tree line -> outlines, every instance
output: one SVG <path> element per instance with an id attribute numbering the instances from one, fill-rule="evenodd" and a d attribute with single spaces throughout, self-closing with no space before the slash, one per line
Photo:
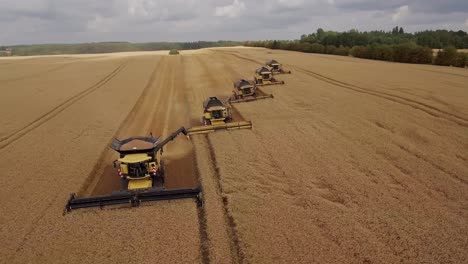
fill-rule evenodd
<path id="1" fill-rule="evenodd" d="M 319 27 L 316 33 L 301 36 L 299 40 L 279 40 L 257 41 L 248 41 L 243 44 L 247 46 L 260 47 L 298 51 L 312 53 L 330 54 L 378 60 L 423 64 L 431 64 L 462 67 L 468 66 L 468 56 L 466 53 L 458 52 L 457 49 L 468 48 L 468 34 L 463 31 L 449 31 L 445 30 L 425 31 L 413 33 L 405 33 L 403 28 L 398 26 L 389 31 L 379 31 L 361 32 L 356 30 L 352 30 L 345 32 L 325 31 Z M 434 58 L 433 49 L 441 49 Z"/>
<path id="2" fill-rule="evenodd" d="M 27 45 L 8 46 L 13 50 L 11 55 L 16 56 L 41 55 L 77 54 L 84 54 L 107 53 L 117 52 L 140 51 L 174 50 L 184 50 L 205 48 L 212 47 L 221 47 L 242 45 L 242 42 L 226 41 L 199 41 L 195 42 L 159 42 L 141 43 L 119 42 L 106 42 L 92 43 L 70 44 L 49 44 Z"/>

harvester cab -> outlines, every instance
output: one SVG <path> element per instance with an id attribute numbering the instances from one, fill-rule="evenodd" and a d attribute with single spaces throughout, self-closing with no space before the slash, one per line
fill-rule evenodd
<path id="1" fill-rule="evenodd" d="M 165 180 L 164 164 L 161 158 L 164 146 L 174 139 L 181 133 L 188 136 L 188 132 L 183 126 L 165 139 L 161 140 L 152 136 L 142 137 L 133 137 L 122 140 L 114 139 L 110 147 L 119 153 L 120 158 L 114 161 L 114 166 L 117 170 L 121 183 L 121 191 L 116 191 L 109 195 L 105 195 L 90 197 L 78 197 L 73 192 L 65 208 L 65 213 L 74 209 L 92 207 L 102 207 L 108 205 L 129 204 L 133 206 L 138 206 L 141 202 L 150 201 L 168 200 L 188 198 L 197 198 L 197 204 L 201 205 L 201 187 L 186 189 L 166 189 L 164 185 Z"/>
<path id="2" fill-rule="evenodd" d="M 235 96 L 238 97 L 252 96 L 255 95 L 257 89 L 255 85 L 248 81 L 243 79 L 240 80 L 234 83 L 234 86 L 235 90 L 233 91 Z"/>
<path id="3" fill-rule="evenodd" d="M 242 79 L 234 83 L 234 85 L 233 96 L 229 98 L 229 103 L 235 103 L 251 101 L 260 99 L 273 98 L 273 94 L 267 94 L 262 91 L 253 83 L 247 80 Z"/>
<path id="4" fill-rule="evenodd" d="M 189 135 L 198 134 L 203 134 L 213 132 L 217 130 L 225 129 L 229 130 L 238 129 L 249 129 L 253 127 L 250 121 L 244 121 L 232 122 L 232 116 L 231 107 L 227 104 L 224 103 L 216 97 L 210 97 L 203 102 L 203 108 L 204 110 L 202 118 L 202 126 L 194 127 L 187 130 Z"/>
<path id="5" fill-rule="evenodd" d="M 225 123 L 230 121 L 231 119 L 231 115 L 230 108 L 226 107 L 217 97 L 210 97 L 206 100 L 205 100 L 203 104 L 204 112 L 202 119 L 203 123 L 205 126 L 212 125 L 216 125 L 225 124 Z"/>
<path id="6" fill-rule="evenodd" d="M 258 86 L 273 85 L 280 84 L 284 84 L 284 81 L 280 81 L 275 79 L 273 76 L 272 71 L 271 71 L 267 68 L 262 66 L 255 71 L 255 84 Z"/>
<path id="7" fill-rule="evenodd" d="M 162 163 L 160 159 L 160 154 L 158 155 L 157 151 L 159 139 L 151 136 L 149 137 L 134 137 L 122 141 L 115 139 L 110 147 L 120 153 L 120 158 L 114 161 L 114 168 L 117 168 L 121 181 L 121 190 L 131 190 L 144 189 L 164 185 L 164 179 Z"/>
<path id="8" fill-rule="evenodd" d="M 291 71 L 286 71 L 282 68 L 282 64 L 275 60 L 271 60 L 267 62 L 266 63 L 265 65 L 271 69 L 269 70 L 273 73 L 271 74 L 291 74 Z"/>

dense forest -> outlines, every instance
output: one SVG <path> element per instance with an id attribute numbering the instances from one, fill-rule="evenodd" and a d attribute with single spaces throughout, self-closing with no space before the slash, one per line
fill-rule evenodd
<path id="1" fill-rule="evenodd" d="M 389 31 L 379 31 L 361 32 L 357 30 L 352 30 L 345 32 L 326 31 L 320 28 L 315 33 L 302 35 L 299 40 L 284 40 L 250 41 L 245 43 L 246 46 L 263 47 L 274 49 L 280 49 L 315 53 L 330 54 L 370 59 L 400 62 L 424 64 L 435 64 L 439 65 L 463 67 L 468 66 L 468 56 L 466 53 L 458 52 L 457 49 L 468 49 L 468 34 L 463 31 L 449 31 L 445 30 L 425 31 L 413 33 L 405 33 L 404 28 L 398 26 Z M 434 58 L 432 49 L 441 49 Z"/>
<path id="2" fill-rule="evenodd" d="M 41 55 L 74 54 L 83 54 L 106 53 L 116 52 L 139 51 L 146 51 L 169 50 L 173 49 L 182 50 L 197 49 L 211 47 L 218 47 L 242 45 L 242 42 L 224 41 L 218 41 L 214 42 L 208 41 L 199 41 L 195 42 L 161 42 L 141 43 L 119 42 L 84 43 L 80 44 L 52 44 L 30 45 L 25 45 L 9 46 L 12 50 L 12 56 Z M 0 47 L 0 50 L 7 48 L 5 47 Z"/>

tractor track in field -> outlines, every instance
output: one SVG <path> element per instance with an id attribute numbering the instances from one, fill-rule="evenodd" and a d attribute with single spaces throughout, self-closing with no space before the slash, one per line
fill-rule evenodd
<path id="1" fill-rule="evenodd" d="M 228 227 L 227 231 L 230 238 L 231 246 L 231 256 L 234 263 L 245 263 L 246 258 L 242 249 L 240 242 L 240 238 L 238 233 L 236 224 L 234 218 L 229 210 L 229 205 L 228 198 L 223 194 L 225 193 L 221 182 L 221 175 L 216 156 L 214 147 L 209 137 L 209 135 L 205 135 L 205 139 L 208 145 L 209 151 L 209 158 L 212 162 L 212 164 L 215 174 L 214 173 L 216 185 L 216 190 L 220 196 L 222 203 L 222 207 L 224 211 L 225 221 Z"/>
<path id="2" fill-rule="evenodd" d="M 100 176 L 99 173 L 102 168 L 107 162 L 108 158 L 109 148 L 105 147 L 101 152 L 99 158 L 82 186 L 78 192 L 78 195 L 91 195 L 95 188 Z M 132 119 L 134 119 L 142 104 L 149 92 L 150 88 L 154 81 L 158 70 L 162 60 L 158 60 L 142 92 L 133 107 L 122 122 L 113 137 L 114 138 L 118 137 L 120 131 L 122 131 Z M 112 142 L 111 138 L 108 145 Z"/>
<path id="3" fill-rule="evenodd" d="M 434 70 L 426 69 L 421 69 L 421 71 L 437 73 L 439 74 L 453 76 L 459 77 L 468 78 L 468 76 L 462 74 L 447 72 Z"/>
<path id="4" fill-rule="evenodd" d="M 434 117 L 441 118 L 450 121 L 454 122 L 459 125 L 464 127 L 468 127 L 468 119 L 462 117 L 448 112 L 440 109 L 436 107 L 411 99 L 396 95 L 384 92 L 377 92 L 377 91 L 350 84 L 325 76 L 309 70 L 298 67 L 290 67 L 306 74 L 315 78 L 333 85 L 352 90 L 357 92 L 366 94 L 374 96 L 391 101 L 397 103 L 408 106 L 426 113 Z"/>
<path id="5" fill-rule="evenodd" d="M 64 69 L 74 63 L 75 63 L 75 61 L 71 61 L 73 62 L 65 63 L 60 65 L 46 70 L 25 75 L 19 77 L 3 79 L 0 79 L 0 82 L 7 83 L 11 82 L 18 81 L 39 76 L 52 73 L 62 69 Z"/>
<path id="6" fill-rule="evenodd" d="M 24 59 L 14 60 L 0 60 L 0 62 L 6 61 L 4 63 L 0 63 L 0 66 L 8 65 L 13 64 L 22 64 L 27 63 L 34 60 L 36 60 L 39 58 L 22 58 Z"/>
<path id="7" fill-rule="evenodd" d="M 246 120 L 242 115 L 235 105 L 231 104 L 229 104 L 231 108 L 231 112 L 233 121 L 246 121 Z M 232 84 L 234 82 L 234 78 L 236 78 L 236 72 L 232 67 L 228 65 L 223 63 L 223 67 L 226 68 L 229 73 L 230 74 L 225 74 L 223 75 L 227 77 L 225 79 L 229 80 Z M 209 71 L 209 67 L 208 67 L 207 63 L 200 59 L 200 63 L 205 71 Z M 210 81 L 212 83 L 216 83 L 216 79 L 211 76 L 213 75 L 209 75 Z M 224 103 L 228 104 L 227 101 L 228 99 L 231 95 L 225 100 L 224 99 Z M 229 85 L 225 87 L 233 87 Z"/>
<path id="8" fill-rule="evenodd" d="M 234 81 L 237 81 L 237 79 L 245 79 L 252 82 L 255 82 L 255 80 L 249 80 L 249 78 L 239 77 L 242 76 L 242 75 L 229 64 L 227 63 L 223 60 L 223 65 L 231 77 L 231 79 L 238 78 Z M 257 93 L 260 95 L 267 95 L 270 93 L 265 92 L 261 86 L 257 86 Z M 226 54 L 222 54 L 221 56 L 226 56 Z"/>
<path id="9" fill-rule="evenodd" d="M 209 137 L 209 134 L 206 134 L 203 139 L 208 146 L 208 153 L 211 167 L 214 173 L 214 178 L 215 186 L 216 194 L 217 198 L 221 204 L 223 212 L 224 221 L 227 228 L 226 229 L 229 239 L 229 245 L 231 253 L 231 259 L 233 263 L 244 263 L 246 258 L 241 247 L 240 241 L 240 237 L 237 231 L 235 221 L 232 215 L 229 210 L 229 202 L 226 196 L 224 196 L 224 191 L 221 182 L 222 178 L 217 162 L 214 147 Z M 213 75 L 209 74 L 211 72 L 207 64 L 208 63 L 197 57 L 198 60 L 203 69 L 203 71 L 207 73 L 208 79 L 211 85 L 215 86 L 219 81 Z M 238 111 L 233 107 L 232 109 L 237 113 L 238 117 L 242 120 L 244 120 Z"/>
<path id="10" fill-rule="evenodd" d="M 85 97 L 90 94 L 94 92 L 103 86 L 111 80 L 128 64 L 129 60 L 126 60 L 121 63 L 112 71 L 103 78 L 93 85 L 67 99 L 47 112 L 23 127 L 8 135 L 0 138 L 0 150 L 6 147 L 16 141 L 20 139 L 35 129 L 42 125 L 56 116 L 67 109 L 71 106 Z"/>
<path id="11" fill-rule="evenodd" d="M 367 88 L 347 83 L 309 70 L 297 66 L 287 65 L 290 67 L 314 78 L 332 85 L 340 87 L 357 92 L 377 97 L 396 103 L 410 107 L 421 111 L 427 114 L 437 118 L 441 118 L 455 123 L 459 125 L 464 127 L 468 127 L 468 119 L 455 114 L 450 113 L 428 104 L 411 99 L 389 93 L 385 92 L 380 92 Z M 223 52 L 221 53 L 229 54 L 240 59 L 246 60 L 251 62 L 263 64 L 263 63 L 257 60 L 241 56 L 237 54 L 229 52 Z"/>
<path id="12" fill-rule="evenodd" d="M 184 94 L 179 90 L 183 81 L 177 74 L 177 66 L 182 62 L 174 58 L 162 57 L 152 65 L 148 74 L 145 78 L 145 82 L 142 91 L 138 96 L 137 100 L 133 107 L 127 115 L 114 134 L 112 138 L 126 138 L 132 136 L 145 135 L 153 133 L 157 136 L 167 136 L 172 132 L 169 130 L 179 128 L 179 124 L 175 125 L 178 117 L 185 115 L 180 113 L 181 109 L 177 107 L 177 103 L 183 103 L 179 100 L 184 100 Z M 110 193 L 119 189 L 121 184 L 115 179 L 115 170 L 110 165 L 114 159 L 115 152 L 106 147 L 102 151 L 100 157 L 78 193 L 80 196 L 103 195 Z M 194 167 L 189 168 L 189 163 L 186 164 L 184 160 L 173 159 L 174 164 L 179 164 L 179 166 L 169 166 L 168 169 L 175 167 L 182 170 L 186 170 L 188 177 L 178 171 L 174 173 L 174 176 L 167 179 L 166 184 L 166 188 L 187 188 L 192 186 L 194 179 L 189 175 L 194 175 Z M 181 148 L 174 149 L 189 151 L 193 151 Z M 186 123 L 181 120 L 180 123 Z"/>
<path id="13" fill-rule="evenodd" d="M 205 199 L 203 195 L 203 189 L 202 191 L 202 206 L 197 205 L 198 227 L 199 236 L 200 242 L 200 248 L 199 248 L 201 259 L 201 264 L 210 264 L 210 239 L 208 231 L 207 221 L 207 216 L 206 211 L 203 205 L 205 203 Z M 196 151 L 193 151 L 195 171 L 196 177 L 201 186 L 201 175 L 199 169 L 197 160 Z"/>

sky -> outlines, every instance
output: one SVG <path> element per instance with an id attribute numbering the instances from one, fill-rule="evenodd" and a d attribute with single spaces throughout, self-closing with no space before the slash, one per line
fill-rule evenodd
<path id="1" fill-rule="evenodd" d="M 345 31 L 352 29 L 365 30 L 390 30 L 395 26 L 402 26 L 408 33 L 428 29 L 447 29 L 468 31 L 468 0 L 296 0 L 137 0 L 0 0 L 0 45 L 52 43 L 73 43 L 115 41 L 144 42 L 173 41 L 222 40 L 298 39 L 302 34 L 315 32 L 318 27 L 326 30 Z"/>

